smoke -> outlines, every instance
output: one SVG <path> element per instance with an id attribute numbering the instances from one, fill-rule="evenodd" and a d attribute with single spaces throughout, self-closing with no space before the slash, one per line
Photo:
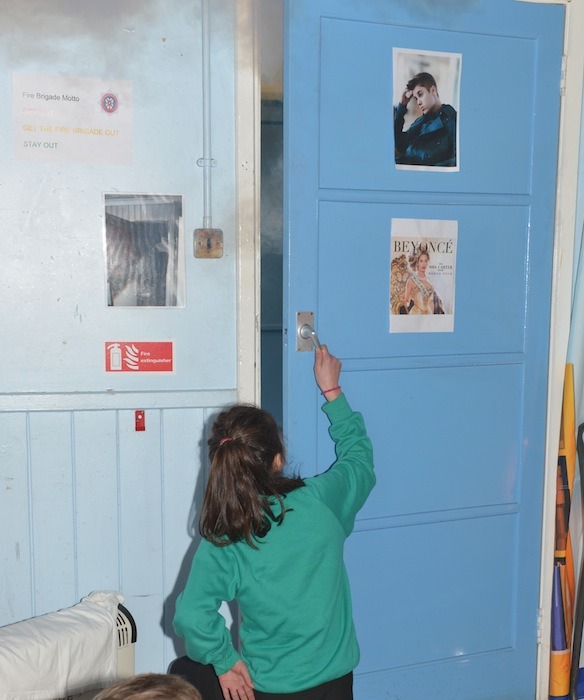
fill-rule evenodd
<path id="1" fill-rule="evenodd" d="M 259 24 L 260 38 L 260 56 L 262 93 L 263 97 L 277 98 L 282 96 L 283 88 L 283 4 L 282 0 L 260 0 Z"/>
<path id="2" fill-rule="evenodd" d="M 262 128 L 261 137 L 262 141 L 261 162 L 261 228 L 262 254 L 273 253 L 281 255 L 283 243 L 283 104 L 281 100 L 262 100 Z"/>
<path id="3" fill-rule="evenodd" d="M 2 31 L 7 35 L 32 37 L 48 42 L 78 34 L 97 37 L 101 39 L 126 24 L 129 30 L 135 17 L 145 19 L 153 14 L 158 0 L 102 0 L 95 2 L 86 0 L 0 0 L 0 11 L 2 18 Z"/>
<path id="4" fill-rule="evenodd" d="M 283 155 L 274 155 L 272 162 L 262 166 L 261 234 L 262 252 L 281 254 L 283 247 Z"/>
<path id="5" fill-rule="evenodd" d="M 155 0 L 88 0 L 0 0 L 0 54 L 4 55 L 7 65 L 16 70 L 44 73 L 61 69 L 70 72 L 98 74 L 104 70 L 117 74 L 130 56 L 140 57 L 142 44 L 148 39 L 151 44 L 153 28 L 158 27 L 161 35 L 172 17 L 174 22 L 193 24 L 195 18 L 187 15 L 196 11 L 189 3 Z M 158 39 L 163 50 L 166 38 L 162 34 Z"/>

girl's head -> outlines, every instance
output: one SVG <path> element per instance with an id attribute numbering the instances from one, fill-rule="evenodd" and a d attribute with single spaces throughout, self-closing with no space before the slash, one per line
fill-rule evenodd
<path id="1" fill-rule="evenodd" d="M 253 547 L 253 539 L 262 536 L 270 529 L 271 521 L 281 522 L 283 516 L 282 495 L 303 484 L 302 479 L 286 479 L 281 473 L 285 458 L 285 449 L 280 430 L 271 414 L 255 406 L 235 405 L 221 413 L 214 422 L 208 443 L 211 467 L 200 520 L 200 530 L 203 537 L 218 545 L 225 545 L 245 539 Z M 281 512 L 275 515 L 272 509 L 276 501 L 280 504 Z"/>
<path id="2" fill-rule="evenodd" d="M 226 457 L 251 458 L 254 466 L 253 472 L 260 478 L 272 472 L 274 461 L 278 455 L 284 455 L 285 449 L 280 431 L 273 416 L 268 412 L 260 408 L 249 405 L 235 405 L 219 414 L 213 425 L 210 437 L 208 441 L 210 458 L 212 465 L 219 450 Z"/>
<path id="3" fill-rule="evenodd" d="M 130 678 L 118 681 L 101 692 L 96 696 L 96 700 L 202 700 L 202 696 L 196 688 L 180 676 L 154 673 L 144 673 Z"/>

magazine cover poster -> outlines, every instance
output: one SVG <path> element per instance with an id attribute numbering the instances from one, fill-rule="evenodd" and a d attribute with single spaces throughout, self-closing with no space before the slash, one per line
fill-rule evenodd
<path id="1" fill-rule="evenodd" d="M 462 54 L 393 48 L 393 115 L 395 168 L 401 170 L 419 170 L 449 172 L 460 171 L 459 136 L 460 108 L 460 89 L 462 62 Z"/>
<path id="2" fill-rule="evenodd" d="M 107 299 L 107 307 L 185 307 L 185 261 L 182 195 L 105 193 L 104 199 L 105 244 Z"/>
<path id="3" fill-rule="evenodd" d="M 456 251 L 458 222 L 453 220 L 391 219 L 391 245 L 389 305 L 389 333 L 442 332 L 454 332 L 454 322 Z"/>

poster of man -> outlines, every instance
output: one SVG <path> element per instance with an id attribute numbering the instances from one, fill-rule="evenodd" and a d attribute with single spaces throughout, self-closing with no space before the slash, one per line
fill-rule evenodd
<path id="1" fill-rule="evenodd" d="M 107 303 L 109 307 L 176 307 L 185 305 L 185 262 L 182 208 L 182 195 L 128 194 L 104 194 L 105 247 L 107 270 Z"/>
<path id="2" fill-rule="evenodd" d="M 448 220 L 396 219 L 391 220 L 391 247 L 389 305 L 389 333 L 436 332 L 452 332 L 454 327 L 455 276 L 458 221 Z"/>
<path id="3" fill-rule="evenodd" d="M 462 61 L 462 54 L 410 50 L 393 48 L 393 109 L 396 169 L 408 170 L 417 169 L 451 172 L 460 171 L 459 138 L 460 106 L 460 88 Z"/>

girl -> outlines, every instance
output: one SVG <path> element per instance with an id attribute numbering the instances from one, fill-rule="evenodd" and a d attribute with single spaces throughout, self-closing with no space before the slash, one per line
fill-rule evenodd
<path id="1" fill-rule="evenodd" d="M 209 444 L 211 469 L 200 520 L 200 529 L 203 539 L 196 554 L 185 590 L 178 598 L 173 627 L 184 638 L 188 657 L 176 660 L 170 671 L 188 677 L 201 691 L 205 700 L 350 700 L 352 696 L 352 672 L 360 658 L 352 617 L 349 587 L 343 559 L 343 546 L 354 525 L 354 519 L 375 484 L 371 446 L 361 415 L 352 411 L 339 385 L 341 362 L 323 346 L 315 352 L 314 377 L 326 401 L 323 410 L 330 422 L 329 432 L 335 446 L 337 460 L 327 472 L 312 478 L 285 477 L 282 472 L 286 455 L 281 435 L 272 416 L 259 408 L 237 405 L 220 414 L 213 426 Z M 237 652 L 218 609 L 223 601 L 237 600 L 241 613 L 241 653 Z"/>

